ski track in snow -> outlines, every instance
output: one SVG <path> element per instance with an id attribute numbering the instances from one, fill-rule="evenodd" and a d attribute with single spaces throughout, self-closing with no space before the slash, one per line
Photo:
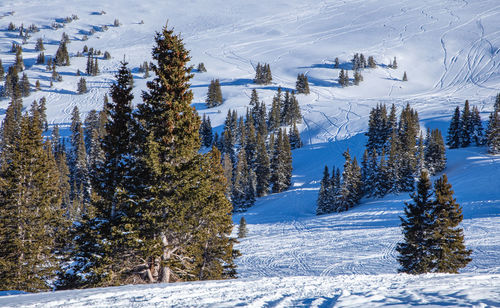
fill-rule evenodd
<path id="1" fill-rule="evenodd" d="M 154 34 L 170 19 L 169 24 L 182 34 L 187 47 L 192 53 L 192 65 L 203 61 L 209 72 L 195 75 L 192 81 L 195 107 L 210 116 L 213 127 L 220 133 L 228 108 L 244 115 L 252 88 L 257 89 L 268 110 L 277 87 L 294 90 L 297 73 L 305 73 L 309 78 L 311 95 L 297 95 L 301 108 L 303 121 L 299 128 L 306 147 L 294 151 L 293 186 L 289 191 L 260 198 L 248 212 L 233 215 L 235 223 L 245 215 L 250 234 L 237 245 L 243 255 L 237 261 L 240 280 L 229 282 L 186 283 L 175 286 L 124 288 L 116 294 L 89 290 L 58 297 L 50 305 L 36 296 L 22 297 L 27 306 L 166 306 L 234 306 L 241 305 L 274 307 L 301 306 L 325 307 L 336 306 L 417 305 L 438 302 L 444 305 L 499 305 L 500 189 L 500 158 L 486 155 L 484 148 L 449 150 L 447 173 L 456 193 L 456 198 L 464 207 L 466 245 L 474 250 L 473 260 L 458 280 L 447 276 L 428 276 L 421 282 L 413 277 L 397 275 L 396 247 L 401 238 L 398 220 L 409 194 L 392 195 L 381 199 L 365 199 L 361 205 L 346 213 L 315 216 L 315 204 L 324 165 L 341 167 L 344 161 L 341 154 L 348 148 L 360 160 L 362 154 L 370 109 L 379 103 L 395 104 L 399 112 L 407 103 L 418 111 L 423 126 L 445 130 L 453 109 L 467 99 L 480 108 L 484 121 L 492 108 L 493 98 L 500 89 L 500 6 L 496 0 L 472 1 L 344 1 L 332 0 L 314 1 L 278 0 L 272 3 L 248 2 L 236 4 L 221 0 L 210 0 L 203 3 L 186 2 L 181 5 L 169 5 L 157 0 L 134 4 L 135 12 L 113 0 L 105 3 L 93 0 L 66 5 L 60 0 L 50 0 L 51 6 L 61 8 L 56 12 L 41 1 L 6 0 L 0 4 L 0 29 L 5 29 L 9 22 L 38 25 L 41 29 L 23 46 L 28 75 L 31 81 L 40 78 L 43 88 L 24 100 L 25 109 L 35 99 L 46 97 L 49 123 L 67 128 L 74 107 L 79 107 L 83 117 L 92 109 L 100 109 L 121 60 L 125 58 L 134 73 L 134 104 L 139 103 L 146 81 L 138 71 L 138 66 L 149 59 Z M 76 70 L 85 71 L 86 58 L 71 57 L 71 67 L 57 67 L 64 80 L 49 88 L 50 73 L 42 66 L 34 64 L 37 54 L 34 50 L 35 39 L 43 36 L 46 46 L 45 56 L 54 55 L 63 30 L 73 39 L 68 48 L 73 55 L 85 45 L 112 53 L 112 60 L 99 60 L 101 75 L 94 77 L 86 76 L 89 93 L 76 95 Z M 362 70 L 364 80 L 360 85 L 341 88 L 338 83 L 339 69 L 333 69 L 334 58 L 338 56 L 342 68 L 349 68 L 352 55 L 357 52 L 376 57 L 378 68 Z M 225 102 L 217 108 L 207 109 L 203 104 L 210 79 L 220 78 Z M 0 35 L 0 56 L 4 65 L 12 65 L 15 56 L 9 52 L 12 41 L 20 43 L 17 33 L 1 30 Z M 273 84 L 261 86 L 253 84 L 254 70 L 258 62 L 271 64 Z M 81 41 L 84 32 L 95 26 L 110 25 L 118 17 L 123 26 L 90 35 L 88 41 Z M 50 26 L 54 20 L 75 13 L 81 18 L 53 31 Z M 466 283 L 485 291 L 485 297 L 468 292 Z M 4 113 L 9 100 L 0 98 L 0 118 Z M 396 55 L 399 66 L 397 70 L 386 66 Z M 6 299 L 0 297 L 0 306 L 17 306 Z M 401 82 L 404 70 L 408 72 L 409 82 Z M 92 14 L 102 9 L 106 11 L 105 15 Z M 449 285 L 457 287 L 456 293 L 450 289 Z"/>

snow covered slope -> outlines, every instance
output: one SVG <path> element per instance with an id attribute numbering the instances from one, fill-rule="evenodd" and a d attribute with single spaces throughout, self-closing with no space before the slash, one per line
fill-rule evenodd
<path id="1" fill-rule="evenodd" d="M 28 76 L 32 82 L 40 78 L 42 90 L 25 99 L 25 106 L 35 99 L 46 96 L 49 123 L 69 124 L 72 107 L 77 106 L 83 113 L 100 108 L 120 61 L 125 57 L 132 67 L 135 78 L 135 103 L 139 102 L 146 81 L 138 71 L 139 64 L 149 59 L 154 35 L 166 22 L 182 35 L 192 57 L 192 65 L 203 61 L 209 72 L 195 75 L 191 85 L 195 96 L 193 106 L 210 116 L 216 131 L 220 132 L 228 108 L 244 115 L 253 87 L 268 106 L 278 86 L 293 90 L 298 73 L 307 73 L 312 94 L 298 96 L 303 116 L 301 132 L 305 147 L 294 151 L 293 187 L 289 191 L 262 198 L 247 213 L 234 215 L 235 223 L 244 215 L 249 225 L 249 236 L 238 245 L 243 255 L 238 261 L 238 271 L 243 280 L 158 286 L 133 286 L 107 290 L 74 291 L 65 293 L 0 297 L 0 305 L 81 306 L 201 305 L 308 306 L 418 305 L 499 305 L 500 267 L 500 158 L 487 155 L 484 148 L 470 148 L 448 151 L 447 173 L 458 201 L 463 207 L 466 245 L 474 251 L 472 261 L 460 276 L 434 276 L 412 277 L 395 274 L 398 266 L 394 249 L 401 237 L 398 216 L 402 214 L 403 202 L 409 199 L 407 194 L 367 200 L 350 212 L 315 217 L 315 203 L 324 165 L 343 165 L 342 152 L 347 148 L 360 158 L 364 145 L 369 110 L 378 103 L 395 104 L 399 111 L 407 102 L 419 112 L 422 128 L 439 128 L 445 132 L 453 110 L 467 99 L 479 108 L 484 121 L 492 109 L 493 98 L 500 90 L 500 2 L 496 0 L 389 1 L 375 0 L 314 0 L 236 1 L 210 0 L 134 1 L 130 0 L 88 1 L 36 0 L 31 1 L 5 0 L 0 2 L 0 29 L 6 29 L 9 22 L 27 26 L 33 23 L 42 28 L 23 47 Z M 112 53 L 112 60 L 99 60 L 101 75 L 87 78 L 88 94 L 76 95 L 77 69 L 85 70 L 86 58 L 71 57 L 71 66 L 58 68 L 64 80 L 49 87 L 50 72 L 35 63 L 37 52 L 33 49 L 37 38 L 43 37 L 47 55 L 54 55 L 63 31 L 70 36 L 69 52 L 74 56 L 84 45 Z M 355 52 L 374 57 L 379 67 L 363 71 L 364 81 L 358 86 L 341 88 L 337 81 L 339 70 L 332 67 L 336 56 L 345 69 Z M 225 104 L 213 109 L 206 109 L 204 101 L 208 85 L 213 78 L 220 78 Z M 0 35 L 0 57 L 5 65 L 13 64 L 14 56 L 9 51 L 13 41 L 21 43 L 16 33 L 1 30 Z M 258 62 L 270 62 L 274 84 L 267 86 L 253 85 L 254 68 Z M 50 29 L 52 23 L 74 14 L 80 18 L 57 30 Z M 94 33 L 86 42 L 81 39 L 91 28 L 108 25 L 110 30 Z M 394 70 L 386 66 L 396 56 L 400 68 Z M 8 99 L 0 101 L 0 114 L 4 113 Z M 112 27 L 114 19 L 120 19 L 121 27 Z M 408 75 L 409 82 L 401 82 L 404 70 Z"/>

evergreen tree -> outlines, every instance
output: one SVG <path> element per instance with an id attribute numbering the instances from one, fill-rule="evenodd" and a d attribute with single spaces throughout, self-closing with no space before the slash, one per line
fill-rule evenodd
<path id="1" fill-rule="evenodd" d="M 153 49 L 153 59 L 158 63 L 153 65 L 156 78 L 148 82 L 149 91 L 143 94 L 144 103 L 138 106 L 138 117 L 141 129 L 137 135 L 145 146 L 137 152 L 139 162 L 136 168 L 142 183 L 136 187 L 136 204 L 133 208 L 132 222 L 139 245 L 139 255 L 134 263 L 141 279 L 147 282 L 170 282 L 178 280 L 213 279 L 235 277 L 233 259 L 236 254 L 232 247 L 233 242 L 229 237 L 232 227 L 230 214 L 231 205 L 224 195 L 226 188 L 219 152 L 215 149 L 207 155 L 197 153 L 200 146 L 199 133 L 200 119 L 190 105 L 193 95 L 189 88 L 189 81 L 192 77 L 191 70 L 187 65 L 190 59 L 180 37 L 166 27 L 155 38 L 156 45 Z"/>
<path id="2" fill-rule="evenodd" d="M 408 81 L 408 80 L 407 76 L 406 71 L 405 71 L 402 78 L 402 81 Z"/>
<path id="3" fill-rule="evenodd" d="M 213 135 L 212 128 L 210 120 L 210 117 L 206 117 L 204 113 L 200 129 L 200 134 L 202 141 L 202 145 L 205 147 L 209 147 L 212 145 Z"/>
<path id="4" fill-rule="evenodd" d="M 272 107 L 269 113 L 268 119 L 268 127 L 270 131 L 276 131 L 280 127 L 281 121 L 281 111 L 283 103 L 281 88 L 280 86 L 275 96 L 273 98 Z"/>
<path id="5" fill-rule="evenodd" d="M 56 52 L 55 59 L 55 64 L 59 66 L 69 66 L 70 64 L 69 56 L 65 40 L 62 40 Z"/>
<path id="6" fill-rule="evenodd" d="M 467 147 L 471 144 L 473 132 L 473 126 L 472 115 L 469 104 L 468 100 L 466 100 L 463 111 L 462 112 L 460 120 L 460 146 L 463 147 Z"/>
<path id="7" fill-rule="evenodd" d="M 332 212 L 331 211 L 331 206 L 330 202 L 329 197 L 331 194 L 332 186 L 331 184 L 329 171 L 327 166 L 325 164 L 325 167 L 318 196 L 317 203 L 316 215 L 320 215 L 328 213 Z M 335 173 L 335 170 L 332 172 Z"/>
<path id="8" fill-rule="evenodd" d="M 500 154 L 500 107 L 496 107 L 494 111 L 490 115 L 487 129 L 486 134 L 486 142 L 488 146 L 488 152 L 492 154 Z"/>
<path id="9" fill-rule="evenodd" d="M 433 215 L 434 221 L 432 230 L 430 247 L 431 253 L 435 260 L 433 263 L 433 272 L 450 273 L 458 273 L 459 269 L 465 267 L 471 260 L 470 256 L 472 251 L 465 248 L 463 230 L 459 225 L 463 219 L 462 210 L 460 206 L 453 197 L 453 191 L 451 185 L 447 182 L 447 177 L 445 174 L 434 183 L 435 196 Z"/>
<path id="10" fill-rule="evenodd" d="M 93 57 L 92 53 L 88 53 L 87 59 L 86 70 L 86 74 L 89 75 L 93 75 L 94 70 L 93 67 L 94 64 Z"/>
<path id="11" fill-rule="evenodd" d="M 38 38 L 35 46 L 35 50 L 37 51 L 41 51 L 45 50 L 45 49 L 42 38 Z"/>
<path id="12" fill-rule="evenodd" d="M 302 119 L 302 117 L 299 104 L 297 99 L 296 98 L 294 91 L 292 91 L 291 94 L 289 101 L 289 113 L 286 118 L 287 120 L 286 124 L 289 125 L 294 125 L 295 123 L 299 123 Z"/>
<path id="13" fill-rule="evenodd" d="M 472 138 L 476 146 L 480 146 L 484 144 L 484 135 L 482 123 L 480 115 L 479 110 L 475 105 L 472 110 L 472 124 L 473 128 L 472 129 L 473 133 Z"/>
<path id="14" fill-rule="evenodd" d="M 431 175 L 441 172 L 445 169 L 446 165 L 446 157 L 444 141 L 440 131 L 437 129 L 431 131 L 430 137 L 427 141 L 427 146 L 425 150 L 425 164 Z"/>
<path id="15" fill-rule="evenodd" d="M 86 212 L 86 208 L 90 201 L 90 187 L 89 172 L 87 158 L 87 153 L 84 141 L 84 135 L 83 126 L 81 122 L 78 108 L 75 106 L 72 112 L 71 135 L 71 151 L 68 158 L 69 160 L 71 189 L 71 197 L 76 215 L 80 216 Z"/>
<path id="16" fill-rule="evenodd" d="M 30 87 L 30 83 L 29 81 L 26 73 L 23 73 L 22 77 L 20 81 L 20 85 L 19 86 L 21 90 L 21 94 L 24 98 L 25 97 L 29 96 L 31 91 Z"/>
<path id="17" fill-rule="evenodd" d="M 272 186 L 272 193 L 281 192 L 286 190 L 291 184 L 291 173 L 292 169 L 291 162 L 291 152 L 289 143 L 288 138 L 281 128 L 275 142 L 272 161 L 271 162 L 271 175 L 270 182 Z"/>
<path id="18" fill-rule="evenodd" d="M 391 67 L 391 68 L 396 69 L 398 68 L 398 64 L 397 63 L 396 58 L 395 56 L 392 62 Z"/>
<path id="19" fill-rule="evenodd" d="M 298 129 L 295 123 L 293 123 L 293 128 L 290 130 L 289 135 L 289 142 L 292 150 L 295 149 L 302 147 L 302 143 Z"/>
<path id="20" fill-rule="evenodd" d="M 232 194 L 231 198 L 233 205 L 235 211 L 244 211 L 253 205 L 255 201 L 255 191 L 253 187 L 252 178 L 251 174 L 252 172 L 247 163 L 246 151 L 242 149 L 238 155 L 238 159 L 235 170 L 234 175 L 234 181 L 232 189 Z"/>
<path id="21" fill-rule="evenodd" d="M 79 81 L 78 80 L 77 89 L 78 94 L 82 94 L 87 92 L 88 90 L 87 91 L 86 79 L 82 77 L 81 77 Z"/>
<path id="22" fill-rule="evenodd" d="M 250 100 L 249 105 L 254 107 L 258 105 L 259 103 L 259 99 L 258 94 L 256 89 L 252 89 L 251 96 Z M 256 114 L 252 112 L 254 119 Z"/>
<path id="23" fill-rule="evenodd" d="M 368 59 L 368 65 L 370 68 L 374 68 L 376 67 L 376 63 L 373 57 L 374 56 L 369 56 Z"/>
<path id="24" fill-rule="evenodd" d="M 302 73 L 303 74 L 298 74 L 296 84 L 296 89 L 297 93 L 302 94 L 309 94 L 310 92 L 309 86 L 308 79 L 306 75 Z"/>
<path id="25" fill-rule="evenodd" d="M 37 57 L 36 64 L 44 64 L 45 62 L 45 57 L 44 52 L 40 52 Z"/>
<path id="26" fill-rule="evenodd" d="M 257 135 L 257 148 L 255 168 L 255 172 L 257 177 L 256 186 L 256 193 L 258 197 L 261 197 L 267 195 L 269 191 L 270 179 L 271 174 L 270 165 L 270 161 L 265 142 L 265 138 L 266 137 L 259 133 Z"/>
<path id="27" fill-rule="evenodd" d="M 201 73 L 206 72 L 207 72 L 207 71 L 203 62 L 202 62 L 198 64 L 197 68 L 197 72 Z"/>
<path id="28" fill-rule="evenodd" d="M 339 68 L 340 65 L 338 57 L 336 57 L 334 61 L 334 68 L 337 68 L 335 69 Z"/>
<path id="29" fill-rule="evenodd" d="M 413 274 L 420 274 L 430 272 L 433 266 L 433 261 L 429 251 L 430 242 L 432 234 L 432 225 L 434 222 L 432 218 L 433 202 L 431 199 L 432 194 L 431 189 L 431 184 L 428 173 L 424 169 L 421 173 L 417 186 L 417 191 L 411 194 L 411 198 L 413 199 L 413 203 L 405 203 L 405 207 L 404 211 L 405 217 L 400 217 L 404 241 L 398 244 L 396 250 L 399 252 L 398 261 L 402 267 L 398 271 Z"/>
<path id="30" fill-rule="evenodd" d="M 460 145 L 460 136 L 461 132 L 460 127 L 460 110 L 458 106 L 457 106 L 455 110 L 454 114 L 451 120 L 450 125 L 448 129 L 447 139 L 447 143 L 446 143 L 450 148 L 451 149 L 458 148 Z"/>
<path id="31" fill-rule="evenodd" d="M 46 112 L 47 108 L 46 107 L 46 99 L 47 98 L 43 97 L 39 100 L 39 107 L 38 111 L 40 116 L 40 127 L 46 131 L 48 130 L 48 124 Z"/>
<path id="32" fill-rule="evenodd" d="M 241 217 L 239 224 L 238 233 L 238 238 L 245 238 L 247 235 L 248 229 L 247 231 L 247 226 L 246 221 L 244 217 Z"/>
<path id="33" fill-rule="evenodd" d="M 218 106 L 222 104 L 223 103 L 223 99 L 220 84 L 219 79 L 214 79 L 216 80 L 212 80 L 209 86 L 206 101 L 207 106 L 210 108 Z"/>
<path id="34" fill-rule="evenodd" d="M 254 79 L 254 83 L 266 85 L 271 83 L 272 81 L 272 75 L 271 70 L 269 64 L 263 63 L 265 64 L 262 64 L 258 63 L 256 69 L 256 74 Z"/>

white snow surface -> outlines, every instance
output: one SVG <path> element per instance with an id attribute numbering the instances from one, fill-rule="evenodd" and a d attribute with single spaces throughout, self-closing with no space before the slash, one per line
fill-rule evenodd
<path id="1" fill-rule="evenodd" d="M 408 194 L 392 195 L 382 199 L 363 199 L 361 205 L 346 213 L 315 216 L 316 200 L 324 165 L 343 167 L 342 153 L 348 148 L 360 160 L 364 147 L 369 111 L 378 103 L 395 104 L 399 110 L 408 103 L 418 111 L 422 129 L 439 128 L 445 135 L 453 109 L 467 99 L 480 110 L 485 124 L 493 105 L 494 97 L 500 90 L 500 2 L 496 0 L 442 0 L 438 1 L 388 0 L 323 0 L 226 1 L 222 0 L 147 1 L 115 0 L 106 1 L 4 0 L 0 3 L 0 29 L 6 29 L 9 21 L 26 27 L 33 23 L 41 28 L 23 47 L 27 73 L 32 83 L 39 79 L 43 88 L 23 100 L 26 108 L 35 99 L 46 97 L 49 123 L 63 126 L 62 135 L 66 134 L 72 108 L 76 105 L 84 115 L 92 109 L 99 109 L 122 59 L 128 61 L 135 78 L 134 103 L 138 104 L 146 82 L 137 68 L 144 61 L 150 61 L 154 35 L 167 23 L 181 34 L 192 57 L 192 66 L 203 61 L 209 72 L 196 73 L 192 81 L 193 105 L 199 113 L 209 115 L 215 130 L 220 133 L 228 109 L 235 109 L 244 116 L 252 89 L 257 89 L 261 99 L 269 106 L 278 86 L 293 90 L 298 73 L 306 73 L 310 81 L 311 95 L 298 95 L 303 118 L 300 128 L 305 147 L 293 151 L 293 187 L 286 192 L 261 198 L 247 212 L 233 215 L 235 224 L 244 215 L 250 234 L 237 245 L 243 256 L 237 260 L 239 280 L 133 286 L 0 297 L 0 306 L 57 307 L 234 306 L 312 306 L 316 307 L 428 306 L 500 307 L 500 157 L 488 155 L 484 147 L 449 150 L 446 173 L 464 212 L 463 225 L 467 247 L 473 249 L 472 262 L 457 275 L 433 275 L 411 276 L 398 274 L 395 247 L 402 239 L 399 216 L 403 213 L 404 202 L 410 200 Z M 54 55 L 63 31 L 72 39 L 67 48 L 73 56 L 85 46 L 111 52 L 112 60 L 99 60 L 101 75 L 87 78 L 88 94 L 76 94 L 77 70 L 85 71 L 86 58 L 71 57 L 71 67 L 57 67 L 64 80 L 49 87 L 50 72 L 35 63 L 37 53 L 33 48 L 37 38 L 44 38 L 46 56 Z M 337 56 L 343 68 L 350 68 L 349 62 L 355 52 L 374 57 L 379 67 L 362 71 L 365 80 L 359 85 L 341 89 L 337 81 L 339 70 L 332 67 Z M 207 110 L 204 103 L 208 85 L 213 77 L 221 80 L 224 104 Z M 22 43 L 17 33 L 1 30 L 0 35 L 0 56 L 5 66 L 13 63 L 14 55 L 9 52 L 12 42 Z M 252 84 L 257 62 L 270 63 L 274 84 L 265 86 Z M 57 30 L 49 28 L 53 22 L 76 13 L 80 18 Z M 109 31 L 98 31 L 82 42 L 83 35 L 94 26 L 109 25 Z M 399 69 L 391 69 L 386 66 L 396 55 Z M 4 113 L 9 101 L 4 99 L 0 101 L 0 118 Z M 112 27 L 114 19 L 120 19 L 121 27 Z M 400 81 L 406 70 L 409 82 Z"/>

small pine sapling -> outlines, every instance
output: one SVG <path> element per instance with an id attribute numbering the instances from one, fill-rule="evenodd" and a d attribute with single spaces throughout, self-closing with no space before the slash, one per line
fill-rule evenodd
<path id="1" fill-rule="evenodd" d="M 246 237 L 248 232 L 247 227 L 246 221 L 244 217 L 243 217 L 240 219 L 238 233 L 238 238 L 244 238 Z"/>
<path id="2" fill-rule="evenodd" d="M 407 74 L 405 70 L 402 80 L 403 81 L 408 81 Z"/>

